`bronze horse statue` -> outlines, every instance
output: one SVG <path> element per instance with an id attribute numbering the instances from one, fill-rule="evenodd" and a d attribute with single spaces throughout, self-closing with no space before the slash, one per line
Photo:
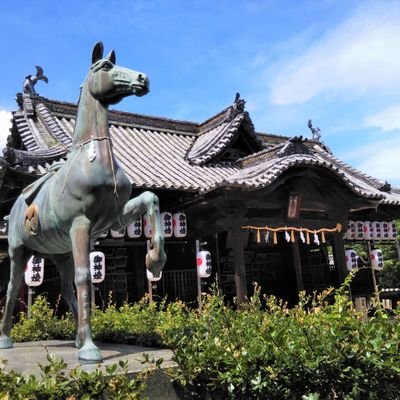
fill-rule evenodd
<path id="1" fill-rule="evenodd" d="M 115 51 L 111 52 L 103 59 L 103 43 L 97 43 L 93 49 L 92 64 L 81 90 L 74 132 L 73 146 L 66 161 L 24 190 L 15 203 L 10 213 L 8 238 L 11 272 L 4 315 L 1 327 L 0 348 L 12 348 L 12 342 L 9 336 L 12 324 L 12 317 L 16 298 L 22 279 L 26 263 L 33 253 L 50 259 L 57 267 L 61 280 L 61 294 L 69 305 L 77 323 L 77 333 L 76 344 L 79 349 L 79 361 L 89 363 L 102 361 L 101 353 L 92 340 L 90 320 L 90 280 L 89 255 L 91 240 L 95 239 L 108 229 L 118 229 L 128 225 L 146 211 L 149 216 L 152 234 L 149 251 L 146 256 L 146 267 L 153 273 L 159 272 L 165 264 L 164 240 L 161 228 L 158 198 L 150 191 L 130 200 L 131 183 L 113 155 L 108 122 L 108 105 L 117 103 L 129 95 L 142 96 L 149 92 L 149 82 L 146 75 L 115 65 Z M 77 290 L 77 300 L 73 291 L 73 282 Z"/>

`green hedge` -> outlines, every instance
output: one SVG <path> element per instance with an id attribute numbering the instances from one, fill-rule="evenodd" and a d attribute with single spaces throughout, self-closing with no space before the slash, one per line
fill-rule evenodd
<path id="1" fill-rule="evenodd" d="M 172 349 L 178 367 L 171 373 L 175 381 L 187 398 L 239 399 L 346 399 L 350 400 L 363 399 L 400 399 L 400 333 L 399 314 L 390 319 L 379 307 L 372 318 L 355 311 L 346 291 L 347 284 L 337 291 L 331 289 L 312 297 L 302 294 L 296 307 L 288 308 L 286 304 L 273 297 L 261 297 L 257 288 L 249 303 L 236 310 L 225 305 L 223 298 L 216 293 L 204 297 L 202 310 L 190 310 L 181 302 L 148 304 L 147 298 L 133 305 L 126 304 L 121 307 L 109 304 L 104 311 L 96 310 L 92 318 L 94 339 L 127 343 L 164 346 Z M 35 340 L 65 337 L 71 339 L 74 325 L 70 315 L 57 320 L 44 298 L 38 297 L 32 307 L 32 320 L 22 316 L 11 332 L 14 340 Z"/>
<path id="2" fill-rule="evenodd" d="M 6 400 L 87 400 L 103 399 L 116 400 L 134 400 L 143 399 L 142 395 L 145 388 L 145 377 L 143 376 L 133 379 L 128 376 L 126 361 L 106 367 L 105 373 L 98 369 L 92 372 L 86 372 L 77 367 L 67 372 L 67 366 L 63 360 L 57 360 L 54 356 L 48 355 L 48 365 L 39 365 L 40 371 L 40 378 L 33 375 L 28 376 L 12 371 L 5 370 L 6 361 L 0 359 L 0 398 Z"/>

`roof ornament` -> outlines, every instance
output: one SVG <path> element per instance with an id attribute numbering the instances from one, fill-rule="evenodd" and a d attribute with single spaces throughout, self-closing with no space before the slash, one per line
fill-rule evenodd
<path id="1" fill-rule="evenodd" d="M 24 81 L 23 86 L 23 90 L 24 94 L 29 94 L 33 96 L 37 96 L 37 94 L 34 87 L 39 79 L 40 80 L 41 80 L 48 84 L 48 79 L 43 73 L 43 68 L 37 65 L 35 66 L 37 71 L 35 76 L 29 75 L 27 75 Z"/>
<path id="2" fill-rule="evenodd" d="M 320 142 L 321 135 L 319 127 L 314 128 L 312 125 L 312 121 L 310 118 L 308 121 L 308 128 L 311 130 L 312 134 L 312 140 L 314 140 L 318 142 Z"/>
<path id="3" fill-rule="evenodd" d="M 245 100 L 240 98 L 240 94 L 241 93 L 237 92 L 235 98 L 233 106 L 236 111 L 240 112 L 244 112 L 245 105 L 246 101 Z"/>
<path id="4" fill-rule="evenodd" d="M 386 181 L 385 181 L 384 185 L 383 185 L 378 189 L 383 192 L 389 192 L 387 193 L 391 192 L 391 184 Z"/>

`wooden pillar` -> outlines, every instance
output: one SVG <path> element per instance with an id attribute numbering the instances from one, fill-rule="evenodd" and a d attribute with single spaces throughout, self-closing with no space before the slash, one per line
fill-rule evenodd
<path id="1" fill-rule="evenodd" d="M 379 308 L 380 304 L 380 300 L 379 293 L 376 280 L 375 272 L 372 266 L 371 259 L 372 259 L 371 254 L 372 254 L 371 241 L 369 240 L 368 239 L 367 244 L 368 257 L 369 261 L 371 270 L 371 274 L 374 292 L 375 298 L 377 302 L 377 305 Z"/>
<path id="2" fill-rule="evenodd" d="M 240 304 L 247 301 L 247 292 L 246 275 L 243 245 L 240 225 L 236 227 L 233 227 L 231 231 L 233 243 L 233 256 L 234 272 L 234 276 L 236 288 L 236 296 L 238 304 Z"/>
<path id="3" fill-rule="evenodd" d="M 295 270 L 297 287 L 298 292 L 303 291 L 304 289 L 304 284 L 302 274 L 302 270 L 300 252 L 298 238 L 296 238 L 294 243 L 292 243 L 293 255 L 294 266 Z"/>
<path id="4" fill-rule="evenodd" d="M 345 250 L 343 236 L 343 232 L 334 232 L 333 252 L 335 264 L 337 269 L 338 277 L 338 281 L 339 285 L 343 283 L 345 279 L 348 274 L 348 271 L 346 266 L 345 255 Z"/>
<path id="5" fill-rule="evenodd" d="M 133 272 L 134 280 L 134 293 L 128 293 L 131 301 L 137 301 L 141 299 L 145 294 L 146 288 L 145 282 L 147 281 L 146 274 L 145 260 L 146 250 L 146 246 L 144 245 L 142 246 L 135 246 L 131 247 L 130 253 L 131 257 L 131 263 L 132 267 L 130 268 Z"/>

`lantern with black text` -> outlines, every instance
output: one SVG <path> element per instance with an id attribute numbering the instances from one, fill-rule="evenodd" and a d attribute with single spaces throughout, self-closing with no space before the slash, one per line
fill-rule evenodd
<path id="1" fill-rule="evenodd" d="M 164 237 L 167 238 L 171 237 L 173 232 L 172 219 L 172 214 L 169 212 L 163 212 L 160 214 L 161 224 L 162 230 L 164 234 Z"/>
<path id="2" fill-rule="evenodd" d="M 206 278 L 210 277 L 212 270 L 211 258 L 211 254 L 210 252 L 206 250 L 202 250 L 197 253 L 197 272 L 199 277 L 202 278 Z"/>
<path id="3" fill-rule="evenodd" d="M 372 236 L 373 240 L 380 240 L 381 238 L 381 225 L 380 221 L 373 221 L 372 224 L 373 228 L 372 232 Z"/>
<path id="4" fill-rule="evenodd" d="M 364 235 L 364 239 L 367 240 L 372 240 L 373 238 L 373 226 L 371 221 L 364 221 L 363 225 Z"/>
<path id="5" fill-rule="evenodd" d="M 383 221 L 379 224 L 381 224 L 381 238 L 384 240 L 389 240 L 389 222 L 385 221 Z"/>
<path id="6" fill-rule="evenodd" d="M 352 271 L 352 270 L 357 268 L 357 262 L 358 256 L 356 252 L 352 249 L 347 249 L 349 250 L 345 250 L 345 256 L 346 266 L 348 270 L 348 271 Z"/>
<path id="7" fill-rule="evenodd" d="M 110 230 L 111 236 L 111 237 L 115 239 L 119 239 L 124 237 L 126 232 L 126 228 L 124 227 L 117 230 Z"/>
<path id="8" fill-rule="evenodd" d="M 127 234 L 129 238 L 137 238 L 141 237 L 142 233 L 142 218 L 140 214 L 127 228 Z"/>
<path id="9" fill-rule="evenodd" d="M 379 271 L 383 269 L 384 262 L 383 261 L 383 255 L 381 250 L 377 249 L 371 251 L 371 265 L 374 270 L 378 270 Z"/>
<path id="10" fill-rule="evenodd" d="M 347 227 L 345 235 L 345 239 L 350 240 L 354 240 L 355 238 L 355 231 L 356 227 L 355 226 L 355 222 L 351 220 L 349 220 L 347 224 Z"/>
<path id="11" fill-rule="evenodd" d="M 355 224 L 355 239 L 358 240 L 362 240 L 364 237 L 364 225 L 363 221 L 356 221 Z"/>
<path id="12" fill-rule="evenodd" d="M 26 266 L 25 271 L 25 276 L 24 274 L 26 284 L 31 287 L 35 287 L 41 285 L 43 281 L 44 273 L 44 259 L 40 257 L 36 256 L 32 256 L 29 260 Z"/>
<path id="13" fill-rule="evenodd" d="M 162 271 L 160 271 L 157 273 L 153 273 L 146 268 L 146 272 L 147 278 L 150 282 L 155 282 L 159 281 L 162 277 Z"/>
<path id="14" fill-rule="evenodd" d="M 187 223 L 186 214 L 179 212 L 174 214 L 173 215 L 173 229 L 174 235 L 177 239 L 178 238 L 186 237 L 187 233 Z"/>
<path id="15" fill-rule="evenodd" d="M 143 232 L 146 238 L 151 238 L 151 227 L 150 220 L 147 213 L 143 214 Z"/>
<path id="16" fill-rule="evenodd" d="M 90 270 L 91 282 L 94 283 L 99 283 L 103 282 L 105 275 L 105 254 L 102 252 L 98 251 L 94 251 L 89 254 L 90 262 Z"/>
<path id="17" fill-rule="evenodd" d="M 390 221 L 392 222 L 389 222 L 389 239 L 392 240 L 396 239 L 397 233 L 396 225 L 394 221 Z"/>

